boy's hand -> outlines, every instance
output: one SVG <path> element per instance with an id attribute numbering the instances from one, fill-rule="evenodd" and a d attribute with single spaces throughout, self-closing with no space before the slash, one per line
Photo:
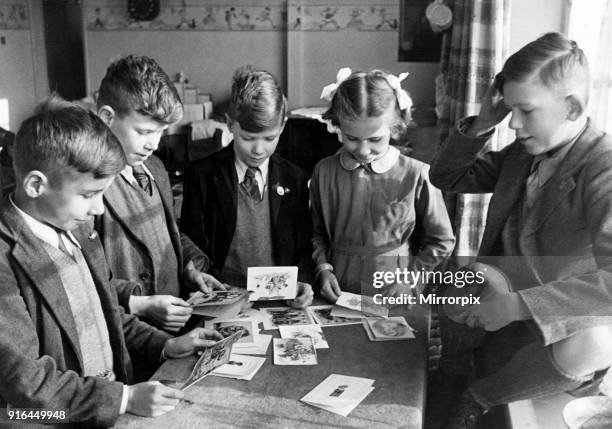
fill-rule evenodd
<path id="1" fill-rule="evenodd" d="M 297 295 L 295 299 L 291 300 L 287 300 L 287 305 L 296 308 L 304 308 L 312 304 L 314 293 L 311 285 L 307 283 L 301 282 L 297 282 Z"/>
<path id="2" fill-rule="evenodd" d="M 192 308 L 188 303 L 181 299 L 170 295 L 154 295 L 150 296 L 132 296 L 130 299 L 130 307 L 132 314 L 139 316 L 143 316 L 151 320 L 164 329 L 180 329 L 189 319 L 192 312 Z"/>
<path id="3" fill-rule="evenodd" d="M 336 277 L 332 272 L 328 270 L 324 270 L 319 274 L 321 287 L 321 295 L 331 303 L 335 303 L 339 297 L 341 291 Z"/>
<path id="4" fill-rule="evenodd" d="M 208 294 L 214 290 L 226 290 L 225 286 L 211 275 L 200 271 L 196 269 L 187 269 L 185 272 L 185 278 L 190 285 L 195 287 L 203 293 Z"/>
<path id="5" fill-rule="evenodd" d="M 132 414 L 148 417 L 156 417 L 174 409 L 179 402 L 185 395 L 182 391 L 165 386 L 156 381 L 154 382 L 147 382 L 136 384 L 131 386 L 127 386 L 127 391 L 128 399 L 126 411 Z"/>
<path id="6" fill-rule="evenodd" d="M 497 126 L 510 112 L 510 111 L 503 101 L 503 97 L 500 91 L 498 80 L 497 76 L 495 80 L 483 97 L 480 112 L 477 118 L 475 119 L 467 133 L 470 136 L 475 137 L 485 134 Z"/>
<path id="7" fill-rule="evenodd" d="M 464 323 L 471 327 L 480 327 L 488 331 L 496 331 L 515 321 L 527 320 L 531 318 L 531 314 L 522 299 L 518 293 L 511 293 L 488 300 L 481 301 L 480 303 L 470 306 L 464 314 Z"/>
<path id="8" fill-rule="evenodd" d="M 166 358 L 181 358 L 186 357 L 213 345 L 218 341 L 223 340 L 223 336 L 215 330 L 203 328 L 196 328 L 184 335 L 167 340 L 163 350 Z"/>

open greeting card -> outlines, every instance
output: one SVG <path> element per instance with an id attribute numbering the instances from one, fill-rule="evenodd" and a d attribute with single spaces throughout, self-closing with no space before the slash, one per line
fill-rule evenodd
<path id="1" fill-rule="evenodd" d="M 297 296 L 297 284 L 298 268 L 294 266 L 286 266 L 284 267 L 249 267 L 247 271 L 247 290 L 250 292 L 249 299 L 251 301 L 278 300 L 293 299 Z"/>
<path id="2" fill-rule="evenodd" d="M 327 349 L 329 347 L 321 328 L 319 325 L 314 324 L 312 325 L 279 326 L 279 331 L 281 338 L 311 338 L 313 341 L 316 349 Z"/>
<path id="3" fill-rule="evenodd" d="M 204 294 L 199 291 L 193 294 L 187 301 L 192 307 L 193 314 L 217 318 L 230 318 L 236 316 L 240 311 L 247 300 L 246 296 L 247 294 L 246 290 L 230 290 L 228 291 L 215 291 L 209 294 Z"/>
<path id="4" fill-rule="evenodd" d="M 218 319 L 210 320 L 205 322 L 205 327 L 216 330 L 226 338 L 237 332 L 242 331 L 242 337 L 235 343 L 237 344 L 253 346 L 259 343 L 259 334 L 258 321 L 247 318 L 235 318 L 231 319 L 225 320 Z"/>
<path id="5" fill-rule="evenodd" d="M 362 313 L 366 316 L 370 316 L 387 317 L 389 312 L 387 307 L 381 304 L 376 304 L 373 298 L 369 296 L 355 294 L 348 292 L 342 292 L 336 302 L 336 306 L 344 307 Z"/>
<path id="6" fill-rule="evenodd" d="M 212 371 L 211 375 L 238 379 L 243 380 L 251 380 L 261 367 L 265 361 L 265 358 L 253 356 L 250 356 L 232 353 L 228 362 Z"/>
<path id="7" fill-rule="evenodd" d="M 413 328 L 409 326 L 404 317 L 390 317 L 386 319 L 369 318 L 363 319 L 363 326 L 368 336 L 371 341 L 388 341 L 412 339 L 415 337 Z"/>
<path id="8" fill-rule="evenodd" d="M 301 399 L 301 401 L 323 409 L 346 417 L 368 394 L 374 390 L 373 384 L 375 380 L 358 377 L 347 376 L 336 374 L 332 374 Z"/>
<path id="9" fill-rule="evenodd" d="M 233 344 L 240 339 L 242 331 L 238 331 L 226 338 L 205 349 L 195 365 L 190 375 L 180 388 L 180 390 L 184 390 L 196 383 L 211 373 L 211 371 L 220 366 L 225 364 L 229 361 Z"/>
<path id="10" fill-rule="evenodd" d="M 317 355 L 312 338 L 273 338 L 274 358 L 274 365 L 317 365 Z"/>

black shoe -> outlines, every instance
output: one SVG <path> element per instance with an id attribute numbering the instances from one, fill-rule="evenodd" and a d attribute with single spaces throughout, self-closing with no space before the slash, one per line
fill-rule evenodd
<path id="1" fill-rule="evenodd" d="M 467 389 L 468 377 L 463 375 L 450 374 L 438 369 L 428 384 L 426 403 L 425 420 L 425 429 L 446 429 L 446 425 L 451 408 L 458 402 L 463 392 Z"/>
<path id="2" fill-rule="evenodd" d="M 458 403 L 453 408 L 450 415 L 446 429 L 476 429 L 478 421 L 484 412 L 484 408 L 478 403 L 467 390 L 461 397 Z"/>

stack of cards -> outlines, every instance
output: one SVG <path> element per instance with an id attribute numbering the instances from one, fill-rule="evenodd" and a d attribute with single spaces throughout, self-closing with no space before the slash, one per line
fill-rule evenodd
<path id="1" fill-rule="evenodd" d="M 371 341 L 384 341 L 403 340 L 415 338 L 414 331 L 407 323 L 404 317 L 390 317 L 386 319 L 370 318 L 364 319 L 363 324 L 365 330 L 368 336 Z"/>
<path id="2" fill-rule="evenodd" d="M 265 315 L 264 324 L 264 330 L 275 329 L 282 325 L 309 325 L 315 323 L 306 310 L 292 308 L 290 307 L 274 307 L 272 308 L 261 308 L 260 311 Z"/>
<path id="3" fill-rule="evenodd" d="M 374 388 L 373 386 L 374 380 L 358 377 L 354 377 L 335 374 L 332 374 L 301 399 L 303 402 L 346 417 Z"/>
<path id="4" fill-rule="evenodd" d="M 211 373 L 211 371 L 220 366 L 226 364 L 229 360 L 231 353 L 233 344 L 238 341 L 242 333 L 239 331 L 224 339 L 205 349 L 193 368 L 192 373 L 179 389 L 184 390 L 196 383 Z"/>
<path id="5" fill-rule="evenodd" d="M 187 301 L 192 307 L 193 314 L 217 318 L 228 318 L 236 316 L 240 311 L 246 300 L 247 291 L 243 290 L 231 290 L 229 291 L 215 291 L 207 295 L 199 291 L 193 294 Z"/>
<path id="6" fill-rule="evenodd" d="M 344 317 L 331 315 L 334 310 L 339 308 L 333 305 L 320 305 L 318 306 L 311 306 L 307 308 L 308 313 L 317 323 L 323 327 L 336 326 L 342 326 L 354 324 L 361 324 L 362 316 L 356 317 Z"/>
<path id="7" fill-rule="evenodd" d="M 265 358 L 243 355 L 232 353 L 228 362 L 225 364 L 216 368 L 211 374 L 218 376 L 238 379 L 243 380 L 251 380 L 261 367 L 265 361 Z"/>
<path id="8" fill-rule="evenodd" d="M 250 293 L 249 297 L 249 301 L 277 300 L 294 299 L 297 295 L 297 285 L 298 267 L 249 267 L 247 271 L 247 289 Z"/>
<path id="9" fill-rule="evenodd" d="M 388 308 L 381 304 L 376 304 L 373 298 L 368 296 L 354 294 L 347 292 L 342 292 L 336 302 L 337 306 L 343 307 L 362 313 L 366 316 L 388 317 Z"/>
<path id="10" fill-rule="evenodd" d="M 318 364 L 316 351 L 313 340 L 310 338 L 289 338 L 283 339 L 273 338 L 274 358 L 274 365 L 314 365 Z"/>
<path id="11" fill-rule="evenodd" d="M 311 338 L 313 341 L 316 349 L 326 349 L 330 347 L 327 342 L 320 326 L 315 324 L 311 325 L 282 326 L 279 326 L 279 330 L 281 338 Z"/>

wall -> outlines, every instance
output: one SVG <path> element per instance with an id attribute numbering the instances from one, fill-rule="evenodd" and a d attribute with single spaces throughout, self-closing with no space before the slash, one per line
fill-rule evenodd
<path id="1" fill-rule="evenodd" d="M 31 112 L 37 101 L 45 97 L 48 93 L 48 86 L 46 73 L 42 18 L 42 2 L 35 0 L 0 0 L 0 98 L 8 98 L 9 108 L 9 127 L 11 131 L 16 131 L 19 125 Z M 5 43 L 2 45 L 2 37 Z"/>
<path id="2" fill-rule="evenodd" d="M 525 44 L 533 40 L 543 34 L 550 31 L 566 31 L 566 22 L 565 17 L 569 9 L 569 5 L 572 0 L 511 0 L 510 43 L 510 52 L 514 52 L 519 49 Z"/>

